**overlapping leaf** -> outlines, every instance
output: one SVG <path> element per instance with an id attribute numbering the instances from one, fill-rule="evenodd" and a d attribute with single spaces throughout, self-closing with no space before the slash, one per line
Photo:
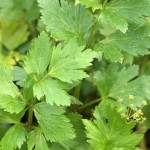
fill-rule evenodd
<path id="1" fill-rule="evenodd" d="M 57 105 L 70 105 L 71 101 L 70 102 L 70 98 L 66 91 L 61 88 L 61 84 L 60 84 L 55 80 L 50 79 L 52 78 L 47 78 L 40 82 L 35 84 L 33 88 L 34 94 L 38 99 L 40 99 L 44 96 L 46 96 L 46 102 L 52 105 L 56 104 Z"/>
<path id="2" fill-rule="evenodd" d="M 144 117 L 146 118 L 145 122 L 144 123 L 145 126 L 149 128 L 150 126 L 150 114 L 149 116 L 150 110 L 150 104 L 148 102 L 148 105 L 143 108 Z"/>
<path id="3" fill-rule="evenodd" d="M 14 75 L 13 81 L 15 81 L 17 85 L 21 86 L 22 88 L 23 86 L 23 82 L 24 80 L 27 76 L 27 74 L 24 69 L 18 66 L 14 66 L 13 71 L 13 77 Z"/>
<path id="4" fill-rule="evenodd" d="M 99 51 L 103 53 L 105 58 L 111 60 L 113 62 L 118 62 L 122 63 L 123 61 L 123 57 L 124 59 L 123 55 L 120 50 L 115 47 L 114 47 L 110 45 L 104 44 L 106 45 L 104 45 L 100 43 L 96 44 L 94 49 L 96 50 L 94 51 Z"/>
<path id="5" fill-rule="evenodd" d="M 85 42 L 84 41 L 84 37 L 89 28 L 91 27 L 92 21 L 91 17 L 87 14 L 87 12 L 85 8 L 79 5 L 76 6 L 70 5 L 64 0 L 61 0 L 61 7 L 58 0 L 38 0 L 39 4 L 39 5 L 42 9 L 41 10 L 42 15 L 42 19 L 47 28 L 49 29 L 52 34 L 53 37 L 60 40 L 64 40 L 68 41 L 71 38 L 76 37 L 78 42 L 81 43 Z"/>
<path id="6" fill-rule="evenodd" d="M 2 25 L 2 42 L 6 48 L 10 49 L 8 50 L 13 50 L 17 48 L 20 45 L 27 41 L 29 34 L 28 30 L 28 26 L 25 22 L 21 20 L 17 21 L 7 21 L 3 20 Z"/>
<path id="7" fill-rule="evenodd" d="M 127 31 L 128 27 L 128 22 L 133 23 L 139 25 L 141 25 L 147 22 L 147 16 L 150 16 L 150 8 L 149 10 L 150 5 L 150 1 L 148 0 L 142 0 L 144 1 L 138 0 L 133 0 L 131 1 L 127 0 L 121 1 L 123 0 L 111 0 L 106 6 L 102 12 L 100 17 L 101 21 L 107 24 L 109 24 L 118 29 L 122 32 L 124 33 Z"/>
<path id="8" fill-rule="evenodd" d="M 20 115 L 16 114 L 10 114 L 10 113 L 5 111 L 1 109 L 0 110 L 0 123 L 17 123 L 20 121 L 21 115 L 19 114 Z"/>
<path id="9" fill-rule="evenodd" d="M 94 121 L 84 120 L 83 121 L 86 127 L 87 132 L 87 136 L 89 139 L 88 141 L 93 148 L 95 150 L 101 149 L 102 150 L 114 150 L 118 149 L 127 150 L 131 150 L 136 149 L 135 147 L 139 142 L 142 138 L 142 135 L 138 134 L 132 133 L 132 129 L 135 125 L 135 123 L 133 122 L 129 122 L 127 123 L 120 115 L 115 108 L 111 108 L 110 106 L 101 107 L 101 105 L 100 105 L 95 109 L 94 116 L 95 117 Z"/>
<path id="10" fill-rule="evenodd" d="M 59 143 L 65 148 L 63 149 L 70 150 L 78 150 L 80 145 L 85 145 L 87 144 L 86 140 L 87 140 L 85 133 L 85 128 L 82 122 L 82 118 L 79 114 L 75 113 L 70 113 L 72 114 L 68 114 L 67 116 L 69 119 L 75 130 L 76 136 L 77 137 L 72 140 L 70 140 L 63 142 Z"/>
<path id="11" fill-rule="evenodd" d="M 4 0 L 6 1 L 0 0 L 0 15 L 2 19 L 9 20 L 18 20 L 23 19 L 21 18 L 28 20 L 26 21 L 31 21 L 37 18 L 39 14 L 39 12 L 36 0 L 29 0 L 31 1 L 27 0 L 22 1 L 10 0 Z"/>
<path id="12" fill-rule="evenodd" d="M 60 142 L 75 138 L 75 134 L 72 126 L 68 118 L 63 115 L 64 112 L 63 109 L 53 106 L 51 106 L 48 104 L 44 102 L 40 103 L 39 103 L 34 106 L 34 112 L 39 124 L 46 139 L 51 141 L 52 142 Z"/>
<path id="13" fill-rule="evenodd" d="M 150 27 L 149 25 L 145 25 L 141 27 L 138 27 L 138 28 L 132 25 L 131 25 L 128 31 L 124 34 L 119 31 L 117 31 L 114 33 L 110 35 L 103 40 L 98 43 L 98 45 L 96 45 L 96 49 L 101 51 L 104 52 L 104 56 L 112 61 L 118 62 L 122 62 L 123 58 L 121 51 L 124 51 L 132 55 L 136 56 L 140 55 L 144 55 L 149 54 L 148 48 L 150 48 Z"/>
<path id="14" fill-rule="evenodd" d="M 49 48 L 49 39 L 46 33 L 43 32 L 34 43 L 32 49 L 27 56 L 24 67 L 26 71 L 28 74 L 33 73 L 35 73 L 35 77 L 33 76 L 36 82 L 33 86 L 34 96 L 35 96 L 39 99 L 40 99 L 44 96 L 46 96 L 46 101 L 52 105 L 54 104 L 61 105 L 70 105 L 71 101 L 69 96 L 63 88 L 63 87 L 60 81 L 70 83 L 78 81 L 89 76 L 82 70 L 87 67 L 91 65 L 91 62 L 96 55 L 96 53 L 88 49 L 84 51 L 84 47 L 79 47 L 75 40 L 76 39 L 71 39 L 65 46 L 63 49 L 60 44 L 57 47 Z M 53 76 L 56 79 L 52 79 Z M 48 70 L 46 70 L 47 68 L 48 66 Z"/>
<path id="15" fill-rule="evenodd" d="M 10 128 L 9 129 L 5 134 L 3 138 L 2 139 L 0 144 L 2 149 L 5 150 L 12 150 L 17 148 L 18 147 L 20 149 L 22 145 L 26 140 L 27 131 L 26 130 L 22 124 L 17 124 L 15 125 Z"/>
<path id="16" fill-rule="evenodd" d="M 28 150 L 43 150 L 41 149 L 45 150 L 49 150 L 48 146 L 46 142 L 46 140 L 40 128 L 38 128 L 32 131 L 28 134 Z"/>
<path id="17" fill-rule="evenodd" d="M 81 149 L 86 148 L 88 150 L 92 150 L 88 147 L 88 143 L 85 141 L 86 139 L 85 131 L 84 126 L 81 119 L 81 116 L 77 114 L 70 114 L 66 116 L 70 119 L 70 120 L 73 125 L 74 129 L 77 136 L 76 138 L 72 140 L 68 140 L 64 142 L 59 142 L 61 143 L 55 142 L 51 143 L 51 145 L 49 144 L 50 147 L 48 148 L 45 137 L 44 136 L 40 128 L 38 128 L 30 132 L 28 136 L 28 149 L 31 150 L 41 150 L 43 148 L 45 150 L 77 150 L 83 150 Z"/>
<path id="18" fill-rule="evenodd" d="M 9 124 L 1 123 L 0 126 L 0 131 L 1 129 L 0 136 L 0 140 L 1 140 L 8 129 L 10 128 L 11 124 Z"/>
<path id="19" fill-rule="evenodd" d="M 21 18 L 23 15 L 22 7 L 19 7 L 20 2 L 19 1 L 9 0 L 5 0 L 7 1 L 0 0 L 0 8 L 1 8 L 0 12 L 0 16 L 3 18 L 14 20 L 16 19 L 16 20 Z"/>
<path id="20" fill-rule="evenodd" d="M 12 98 L 14 97 L 5 94 L 1 94 L 0 92 L 0 108 L 2 108 L 6 111 L 10 112 L 11 113 L 18 113 L 22 111 L 25 107 L 26 106 L 25 101 L 21 100 L 23 99 L 19 97 Z"/>
<path id="21" fill-rule="evenodd" d="M 13 75 L 11 70 L 6 67 L 0 65 L 0 69 L 1 71 L 0 76 L 1 74 L 0 79 L 0 108 L 2 108 L 11 113 L 18 113 L 20 112 L 25 108 L 26 104 L 22 97 L 21 93 L 20 93 L 18 88 L 17 87 L 13 82 Z"/>
<path id="22" fill-rule="evenodd" d="M 51 61 L 49 69 L 49 75 L 59 79 L 60 80 L 66 82 L 72 83 L 73 81 L 77 81 L 87 77 L 87 75 L 82 69 L 87 67 L 91 65 L 91 62 L 96 55 L 96 54 L 89 49 L 85 50 L 84 51 L 84 47 L 79 47 L 77 43 L 76 43 L 74 39 L 72 39 L 67 43 L 63 49 L 59 46 L 54 49 L 52 55 Z"/>
<path id="23" fill-rule="evenodd" d="M 85 5 L 87 9 L 88 8 L 92 7 L 93 12 L 94 11 L 98 9 L 102 8 L 102 4 L 101 3 L 100 4 L 101 0 L 88 0 L 90 1 L 84 0 L 76 0 L 77 4 L 79 2 L 84 5 Z"/>
<path id="24" fill-rule="evenodd" d="M 47 67 L 50 61 L 51 52 L 50 47 L 49 39 L 47 34 L 44 32 L 43 31 L 37 39 L 36 39 L 32 45 L 31 49 L 29 53 L 26 58 L 25 62 L 23 63 L 25 64 L 24 67 L 26 71 L 28 74 L 33 73 L 37 73 L 39 75 L 43 74 Z"/>
<path id="25" fill-rule="evenodd" d="M 139 68 L 137 67 L 139 66 L 131 66 L 127 68 L 119 69 L 119 67 L 115 65 L 110 65 L 109 67 L 95 73 L 95 76 L 96 82 L 99 92 L 102 96 L 102 98 L 107 99 L 111 98 L 114 99 L 118 100 L 119 98 L 123 99 L 123 101 L 128 107 L 129 105 L 129 104 L 133 103 L 135 107 L 137 106 L 141 106 L 144 99 L 150 99 L 150 94 L 149 90 L 150 86 L 150 76 L 142 76 L 137 78 Z M 134 99 L 132 101 L 129 99 L 129 95 L 133 95 L 134 97 Z"/>

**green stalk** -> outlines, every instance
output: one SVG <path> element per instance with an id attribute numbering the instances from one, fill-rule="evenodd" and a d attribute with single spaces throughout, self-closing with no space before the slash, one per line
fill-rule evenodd
<path id="1" fill-rule="evenodd" d="M 105 0 L 103 4 L 103 9 L 105 7 L 108 2 L 108 0 Z"/>
<path id="2" fill-rule="evenodd" d="M 95 31 L 97 28 L 99 20 L 99 17 L 98 17 L 95 22 L 92 29 L 91 33 L 86 46 L 86 49 L 90 47 L 93 37 L 95 33 Z M 100 15 L 99 14 L 99 16 L 100 16 Z"/>
<path id="3" fill-rule="evenodd" d="M 79 110 L 82 110 L 92 105 L 101 101 L 100 97 L 99 99 L 97 99 L 93 100 L 88 103 L 87 103 L 82 106 L 81 106 Z"/>
<path id="4" fill-rule="evenodd" d="M 137 132 L 143 134 L 144 135 L 147 130 L 147 129 L 144 125 L 138 124 L 137 125 Z M 147 150 L 145 142 L 145 141 L 144 137 L 140 143 L 140 148 L 143 150 Z"/>
<path id="5" fill-rule="evenodd" d="M 103 11 L 100 11 L 99 15 L 96 20 L 94 24 L 89 38 L 86 46 L 86 49 L 90 47 L 93 37 L 95 34 L 96 29 L 97 29 L 100 18 L 101 12 Z M 105 0 L 103 4 L 103 10 L 104 8 L 108 2 L 108 0 Z"/>
<path id="6" fill-rule="evenodd" d="M 74 96 L 78 99 L 80 99 L 80 93 L 81 87 L 81 83 L 75 88 L 74 92 Z"/>
<path id="7" fill-rule="evenodd" d="M 28 115 L 28 128 L 30 129 L 32 125 L 33 117 L 33 110 L 31 106 L 29 106 Z"/>

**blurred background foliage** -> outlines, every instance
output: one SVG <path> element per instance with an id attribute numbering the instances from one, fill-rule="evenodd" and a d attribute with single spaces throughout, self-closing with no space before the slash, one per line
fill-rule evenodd
<path id="1" fill-rule="evenodd" d="M 0 63 L 5 64 L 9 66 L 15 65 L 16 64 L 23 59 L 24 55 L 29 49 L 31 40 L 37 36 L 38 34 L 38 26 L 39 18 L 40 14 L 38 5 L 36 0 L 0 0 Z M 40 29 L 40 24 L 39 27 Z"/>

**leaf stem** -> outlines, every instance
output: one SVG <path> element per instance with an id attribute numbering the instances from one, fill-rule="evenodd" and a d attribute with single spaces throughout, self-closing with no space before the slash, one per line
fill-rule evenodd
<path id="1" fill-rule="evenodd" d="M 105 0 L 103 4 L 103 9 L 105 7 L 108 2 L 108 0 Z"/>
<path id="2" fill-rule="evenodd" d="M 94 24 L 89 38 L 86 46 L 86 49 L 90 47 L 92 40 L 93 37 L 95 33 L 96 28 L 97 29 L 100 18 L 101 14 L 102 11 L 108 2 L 108 0 L 105 0 L 103 4 L 103 7 L 99 14 L 99 15 L 96 20 Z"/>
<path id="3" fill-rule="evenodd" d="M 94 100 L 93 100 L 80 107 L 79 110 L 82 110 L 92 105 L 101 101 L 103 99 L 99 98 Z"/>
<path id="4" fill-rule="evenodd" d="M 146 134 L 145 133 L 147 130 L 148 129 L 144 126 L 140 124 L 137 124 L 137 129 L 138 133 L 142 134 Z M 140 148 L 143 150 L 147 150 L 146 145 L 144 137 L 140 143 Z"/>
<path id="5" fill-rule="evenodd" d="M 95 31 L 98 25 L 100 15 L 99 15 L 96 20 L 94 24 L 89 38 L 86 46 L 86 49 L 90 47 L 92 40 L 93 37 L 95 33 Z"/>
<path id="6" fill-rule="evenodd" d="M 78 99 L 80 98 L 80 93 L 81 87 L 81 83 L 75 88 L 74 92 L 74 96 Z"/>
<path id="7" fill-rule="evenodd" d="M 29 106 L 28 115 L 28 128 L 30 129 L 32 125 L 33 117 L 33 111 L 32 106 Z"/>

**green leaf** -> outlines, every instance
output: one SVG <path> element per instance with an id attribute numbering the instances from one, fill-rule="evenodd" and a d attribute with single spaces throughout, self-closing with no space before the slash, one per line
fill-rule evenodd
<path id="1" fill-rule="evenodd" d="M 88 49 L 83 51 L 84 47 L 79 47 L 73 38 L 64 46 L 66 47 L 62 48 L 61 49 L 61 45 L 59 45 L 55 48 L 53 48 L 50 65 L 49 64 L 48 72 L 39 79 L 37 79 L 36 83 L 33 87 L 34 95 L 39 99 L 40 99 L 44 96 L 46 96 L 46 100 L 49 104 L 54 105 L 52 104 L 63 105 L 70 105 L 71 101 L 69 96 L 65 90 L 63 90 L 63 86 L 60 82 L 60 80 L 64 82 L 73 83 L 74 81 L 78 81 L 89 76 L 82 70 L 87 67 L 91 65 L 91 62 L 96 55 L 96 53 Z M 52 77 L 56 78 L 55 79 L 55 80 L 51 78 Z M 37 57 L 41 57 L 40 55 Z"/>
<path id="2" fill-rule="evenodd" d="M 20 95 L 21 93 L 20 94 L 19 90 L 16 85 L 12 82 L 4 80 L 2 79 L 4 78 L 0 77 L 0 84 L 1 82 L 0 87 L 0 93 L 3 94 L 9 95 L 15 98 L 16 97 Z M 2 74 L 2 76 L 5 75 L 7 76 L 8 74 L 3 73 L 1 71 L 0 76 Z"/>
<path id="3" fill-rule="evenodd" d="M 5 67 L 1 65 L 0 66 L 0 71 L 1 69 L 0 78 L 0 108 L 2 108 L 11 113 L 18 113 L 20 112 L 25 108 L 26 104 L 22 97 L 21 93 L 20 93 L 18 88 L 17 87 L 13 82 L 13 77 L 12 70 L 7 68 L 8 67 Z"/>
<path id="4" fill-rule="evenodd" d="M 98 9 L 102 9 L 102 4 L 100 4 L 101 0 L 88 0 L 90 1 L 84 0 L 76 0 L 78 4 L 79 3 L 80 3 L 86 6 L 86 8 L 88 8 L 92 7 L 93 12 L 94 11 Z"/>
<path id="5" fill-rule="evenodd" d="M 11 69 L 0 64 L 0 71 L 1 69 L 0 75 L 0 79 L 1 81 L 12 82 L 13 81 L 13 77 L 12 70 Z"/>
<path id="6" fill-rule="evenodd" d="M 20 148 L 21 148 L 22 145 L 26 140 L 27 131 L 26 130 L 22 124 L 18 124 L 14 125 L 10 128 L 8 130 L 5 134 L 1 141 L 1 148 L 4 150 L 13 150 L 17 148 L 17 147 Z"/>
<path id="7" fill-rule="evenodd" d="M 149 116 L 150 107 L 149 100 L 148 103 L 142 110 L 144 114 L 144 116 L 146 119 L 144 123 L 144 128 L 145 126 L 149 128 L 150 128 L 150 114 Z"/>
<path id="8" fill-rule="evenodd" d="M 116 65 L 111 65 L 101 71 L 99 71 L 95 73 L 95 81 L 97 85 L 99 92 L 102 96 L 103 99 L 113 99 L 118 100 L 119 98 L 123 99 L 123 103 L 128 106 L 132 103 L 132 105 L 133 103 L 135 108 L 141 106 L 144 99 L 150 99 L 150 93 L 148 89 L 150 88 L 150 76 L 141 76 L 137 78 L 136 78 L 138 74 L 139 68 L 138 66 L 134 65 L 127 68 L 118 69 L 120 68 Z M 129 95 L 133 95 L 134 97 L 134 99 L 132 101 L 129 97 Z"/>
<path id="9" fill-rule="evenodd" d="M 50 150 L 66 150 L 66 149 L 62 147 L 59 143 L 52 143 L 50 147 Z"/>
<path id="10" fill-rule="evenodd" d="M 89 49 L 84 50 L 84 47 L 79 47 L 77 43 L 76 43 L 74 39 L 71 39 L 65 46 L 62 50 L 60 45 L 56 47 L 53 51 L 51 61 L 49 68 L 49 75 L 58 79 L 64 82 L 72 83 L 73 81 L 77 81 L 89 76 L 82 70 L 87 67 L 91 65 L 91 61 L 92 61 L 95 56 L 96 58 L 96 54 L 97 53 L 93 52 Z"/>
<path id="11" fill-rule="evenodd" d="M 13 77 L 14 75 L 13 81 L 16 81 L 16 84 L 22 87 L 23 87 L 23 82 L 26 77 L 27 77 L 27 75 L 24 69 L 18 66 L 14 66 L 13 69 Z"/>
<path id="12" fill-rule="evenodd" d="M 75 130 L 76 134 L 76 138 L 73 140 L 75 141 L 79 144 L 80 143 L 84 144 L 82 143 L 86 142 L 85 128 L 82 122 L 82 116 L 76 113 L 71 113 L 66 116 L 69 118 L 69 119 Z"/>
<path id="13" fill-rule="evenodd" d="M 28 35 L 29 37 L 29 32 L 27 31 L 28 29 L 28 25 L 22 21 L 21 20 L 17 21 L 4 21 L 3 19 L 2 26 L 2 36 L 3 34 L 2 42 L 6 48 L 10 49 L 8 50 L 13 50 L 15 49 L 20 45 L 27 41 Z"/>
<path id="14" fill-rule="evenodd" d="M 16 84 L 13 84 L 13 77 L 12 70 L 7 67 L 0 65 L 0 71 L 1 69 L 0 76 L 0 84 L 1 82 L 0 87 L 0 93 L 7 94 L 14 97 L 20 94 L 18 94 L 19 92 L 18 88 L 14 85 Z"/>
<path id="15" fill-rule="evenodd" d="M 0 123 L 16 123 L 20 121 L 20 113 L 19 115 L 17 114 L 11 114 L 1 109 L 0 110 Z"/>
<path id="16" fill-rule="evenodd" d="M 32 45 L 31 49 L 24 62 L 24 67 L 26 71 L 28 74 L 33 73 L 37 73 L 38 75 L 42 75 L 46 69 L 50 61 L 51 52 L 50 47 L 49 39 L 48 35 L 44 32 L 43 31 L 37 39 L 36 39 Z"/>
<path id="17" fill-rule="evenodd" d="M 30 23 L 36 20 L 37 20 L 40 15 L 40 13 L 37 1 L 35 0 L 29 0 L 31 1 L 27 0 L 29 4 L 30 3 L 31 3 L 29 8 L 27 5 L 28 9 L 27 7 L 28 10 L 25 15 L 26 15 L 26 20 Z"/>
<path id="18" fill-rule="evenodd" d="M 20 19 L 23 15 L 22 7 L 19 7 L 20 1 L 8 0 L 2 1 L 4 0 L 0 0 L 0 9 L 1 7 L 0 12 L 1 17 L 6 19 L 9 20 L 15 20 Z"/>
<path id="19" fill-rule="evenodd" d="M 82 122 L 82 116 L 78 115 L 80 114 L 75 113 L 71 113 L 67 115 L 67 119 L 68 117 L 70 121 L 73 126 L 74 130 L 75 128 L 76 138 L 74 138 L 74 139 L 59 143 L 67 150 L 73 150 L 71 149 L 75 150 L 78 150 L 79 146 L 82 145 L 86 144 L 86 142 L 87 144 L 86 139 L 87 141 L 85 133 L 85 128 Z"/>
<path id="20" fill-rule="evenodd" d="M 115 47 L 109 46 L 111 45 L 107 45 L 99 44 L 100 43 L 96 44 L 94 49 L 96 50 L 94 51 L 99 51 L 99 50 L 103 52 L 104 53 L 104 57 L 107 59 L 111 60 L 113 62 L 118 62 L 122 63 L 123 59 L 123 56 L 119 49 L 118 49 Z"/>
<path id="21" fill-rule="evenodd" d="M 104 67 L 100 68 L 101 71 L 99 71 L 95 72 L 94 77 L 95 82 L 97 86 L 99 92 L 102 98 L 104 98 L 108 95 L 110 90 L 115 83 L 116 79 L 117 81 L 118 74 L 117 76 L 118 70 L 118 66 L 116 65 L 111 65 L 109 66 L 107 68 L 107 65 L 104 69 Z"/>
<path id="22" fill-rule="evenodd" d="M 2 139 L 4 135 L 11 126 L 11 124 L 3 123 L 1 123 L 0 126 L 0 132 L 1 130 L 0 135 L 0 142 L 1 140 Z"/>
<path id="23" fill-rule="evenodd" d="M 0 0 L 0 14 L 2 18 L 2 19 L 14 21 L 18 20 L 16 21 L 23 19 L 21 20 L 25 19 L 25 20 L 30 22 L 36 19 L 39 15 L 39 8 L 38 8 L 36 0 L 25 0 L 21 1 L 13 0 L 4 0 L 6 1 Z"/>
<path id="24" fill-rule="evenodd" d="M 150 8 L 150 4 L 149 0 L 143 0 L 141 3 L 141 0 L 133 0 L 131 1 L 127 0 L 121 1 L 123 0 L 112 0 L 106 5 L 104 10 L 102 12 L 100 16 L 100 20 L 105 23 L 108 24 L 109 24 L 113 27 L 114 27 L 124 33 L 127 31 L 128 27 L 128 22 L 136 24 L 141 25 L 148 21 L 147 16 L 150 16 L 150 11 L 149 6 Z"/>
<path id="25" fill-rule="evenodd" d="M 16 97 L 14 98 L 11 96 L 5 94 L 1 94 L 0 92 L 0 108 L 2 108 L 6 111 L 10 112 L 11 113 L 17 113 L 17 114 L 22 111 L 25 107 L 26 106 L 26 102 L 21 99 L 20 97 Z"/>
<path id="26" fill-rule="evenodd" d="M 139 134 L 132 133 L 132 130 L 135 125 L 135 122 L 126 122 L 117 111 L 116 109 L 109 106 L 106 106 L 104 107 L 100 105 L 98 106 L 97 106 L 94 112 L 94 121 L 84 120 L 83 121 L 84 125 L 85 124 L 87 132 L 87 136 L 89 139 L 88 141 L 93 148 L 95 150 L 101 149 L 102 150 L 115 150 L 119 149 L 126 150 L 131 150 L 135 149 L 135 146 L 139 143 L 142 138 L 142 136 L 143 135 Z"/>
<path id="27" fill-rule="evenodd" d="M 44 23 L 48 29 L 52 34 L 53 37 L 60 40 L 64 40 L 68 41 L 71 38 L 76 37 L 78 42 L 80 43 L 84 43 L 84 39 L 85 35 L 92 24 L 92 20 L 90 16 L 87 13 L 86 9 L 83 7 L 79 5 L 75 6 L 71 5 L 69 5 L 67 1 L 63 0 L 61 0 L 61 7 L 58 0 L 38 0 L 39 4 L 39 5 L 42 9 L 41 10 L 42 15 L 42 19 Z"/>
<path id="28" fill-rule="evenodd" d="M 109 59 L 113 61 L 118 61 L 119 63 L 121 59 L 122 61 L 122 54 L 120 54 L 120 51 L 123 51 L 135 56 L 142 55 L 150 54 L 149 53 L 148 48 L 150 48 L 150 27 L 149 25 L 145 25 L 141 27 L 138 27 L 138 28 L 132 25 L 131 25 L 126 33 L 126 34 L 121 33 L 120 31 L 116 31 L 116 32 L 110 35 L 101 41 L 100 41 L 96 47 L 97 51 L 98 49 L 103 52 L 104 52 L 104 56 Z"/>
<path id="29" fill-rule="evenodd" d="M 23 90 L 24 97 L 26 100 L 30 100 L 34 98 L 33 89 L 33 87 L 35 83 L 35 78 L 34 80 L 35 75 L 33 72 L 31 75 L 30 73 L 24 81 L 24 92 Z"/>
<path id="30" fill-rule="evenodd" d="M 71 101 L 69 96 L 66 91 L 62 89 L 60 84 L 57 81 L 50 78 L 46 78 L 48 79 L 45 79 L 40 82 L 35 84 L 33 88 L 34 94 L 37 98 L 38 99 L 40 100 L 43 96 L 46 96 L 46 102 L 52 105 L 56 104 L 57 105 L 61 105 L 66 106 L 70 105 Z"/>
<path id="31" fill-rule="evenodd" d="M 51 106 L 48 104 L 44 102 L 40 103 L 39 103 L 35 105 L 34 104 L 34 109 L 35 117 L 36 117 L 41 128 L 43 133 L 47 140 L 50 140 L 52 142 L 60 142 L 75 138 L 75 134 L 71 124 L 68 118 L 66 118 L 63 114 L 63 110 L 61 108 L 53 106 Z"/>
<path id="32" fill-rule="evenodd" d="M 41 149 L 45 150 L 49 150 L 48 146 L 46 142 L 46 140 L 40 128 L 38 128 L 32 131 L 28 134 L 28 150 L 43 150 Z"/>

